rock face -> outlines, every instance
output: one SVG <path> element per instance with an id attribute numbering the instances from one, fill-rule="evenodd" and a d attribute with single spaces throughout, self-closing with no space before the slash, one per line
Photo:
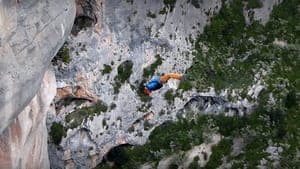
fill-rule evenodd
<path id="1" fill-rule="evenodd" d="M 187 1 L 178 1 L 174 4 L 167 5 L 160 1 L 96 1 L 100 7 L 96 17 L 98 22 L 95 27 L 83 29 L 75 34 L 78 36 L 71 36 L 68 42 L 71 53 L 72 61 L 63 67 L 56 67 L 59 91 L 58 98 L 71 97 L 80 99 L 74 90 L 79 85 L 109 107 L 104 109 L 100 107 L 81 108 L 87 103 L 76 105 L 75 101 L 59 110 L 55 114 L 49 115 L 48 128 L 54 122 L 59 123 L 65 129 L 66 135 L 62 134 L 62 140 L 59 145 L 49 144 L 49 151 L 50 162 L 52 168 L 93 168 L 111 148 L 124 144 L 138 145 L 146 142 L 151 131 L 156 127 L 167 121 L 175 121 L 178 115 L 192 115 L 196 113 L 211 114 L 242 115 L 251 111 L 254 105 L 251 101 L 257 99 L 258 95 L 264 88 L 264 84 L 259 75 L 267 75 L 267 70 L 257 71 L 251 86 L 245 86 L 246 95 L 250 96 L 245 99 L 239 96 L 240 89 L 224 91 L 220 93 L 201 93 L 193 89 L 189 91 L 179 90 L 175 91 L 166 85 L 158 92 L 152 92 L 152 99 L 144 100 L 140 94 L 139 88 L 144 79 L 149 80 L 153 74 L 157 74 L 169 72 L 176 72 L 183 73 L 191 65 L 193 57 L 191 53 L 194 39 L 203 29 L 213 14 L 217 13 L 223 1 L 199 1 L 198 6 Z M 264 1 L 261 18 L 256 17 L 257 10 L 250 11 L 252 19 L 265 22 L 270 14 L 269 6 L 275 5 L 275 1 Z M 187 157 L 189 164 L 192 160 L 196 151 L 203 151 L 201 146 L 189 152 L 191 156 Z M 207 53 L 212 46 L 204 44 L 198 44 Z M 230 91 L 233 102 L 229 102 L 226 98 L 229 94 L 221 95 Z M 200 158 L 209 159 L 209 153 L 203 152 Z M 238 146 L 243 147 L 243 141 L 235 141 Z M 208 66 L 200 63 L 200 68 Z M 232 62 L 233 58 L 229 58 L 227 62 Z M 153 72 L 144 75 L 153 68 Z M 235 149 L 235 154 L 239 154 L 239 150 Z"/>
<path id="2" fill-rule="evenodd" d="M 200 112 L 204 114 L 217 114 L 224 113 L 225 115 L 234 116 L 232 115 L 242 116 L 246 113 L 250 112 L 254 105 L 250 103 L 246 100 L 240 101 L 242 102 L 233 103 L 229 102 L 223 98 L 219 96 L 203 95 L 193 95 L 195 96 L 191 96 L 191 98 L 184 106 L 179 112 L 178 115 L 186 116 L 190 113 L 195 114 L 197 114 L 197 112 Z"/>
<path id="3" fill-rule="evenodd" d="M 0 133 L 8 127 L 8 126 L 29 103 L 38 91 L 45 72 L 49 65 L 51 60 L 65 40 L 71 30 L 75 14 L 75 2 L 72 0 L 63 1 L 59 0 L 47 0 L 43 1 L 31 0 L 0 0 L 0 7 L 0 80 Z"/>
<path id="4" fill-rule="evenodd" d="M 283 1 L 281 0 L 265 0 L 263 1 L 262 2 L 262 7 L 260 8 L 252 9 L 248 10 L 244 9 L 244 15 L 247 23 L 249 24 L 250 20 L 252 19 L 261 23 L 265 25 L 269 19 L 270 15 L 271 12 L 274 6 L 277 5 Z"/>
<path id="5" fill-rule="evenodd" d="M 90 92 L 107 105 L 108 109 L 99 115 L 91 115 L 73 128 L 66 129 L 67 136 L 63 138 L 59 148 L 53 145 L 49 145 L 49 155 L 51 167 L 56 168 L 72 167 L 87 168 L 94 167 L 111 148 L 121 144 L 144 144 L 154 127 L 168 120 L 175 120 L 178 112 L 191 97 L 181 98 L 177 98 L 171 103 L 166 101 L 164 95 L 170 89 L 167 85 L 158 92 L 152 92 L 153 99 L 144 103 L 140 98 L 138 89 L 142 79 L 148 80 L 152 77 L 145 77 L 143 69 L 161 60 L 162 64 L 156 68 L 155 74 L 171 72 L 183 73 L 191 65 L 193 57 L 191 52 L 193 43 L 192 39 L 204 29 L 209 20 L 221 7 L 221 0 L 201 1 L 197 7 L 185 1 L 177 1 L 173 9 L 159 0 L 153 1 L 119 1 L 96 1 L 98 11 L 94 11 L 98 20 L 94 27 L 84 29 L 73 36 L 67 41 L 71 52 L 71 62 L 65 67 L 56 67 L 56 76 L 59 89 L 72 89 L 79 86 Z M 79 114 L 73 116 L 72 111 L 77 109 L 81 106 L 72 104 L 60 110 L 49 118 L 49 123 L 54 122 L 61 123 L 67 128 L 68 124 L 79 120 L 74 118 Z M 122 74 L 123 70 L 130 72 L 129 79 L 123 79 L 126 73 Z M 130 63 L 128 68 L 121 68 L 125 63 Z M 144 129 L 146 121 L 150 123 L 150 127 Z"/>
<path id="6" fill-rule="evenodd" d="M 14 1 L 8 0 L 0 0 L 0 94 L 0 168 L 4 169 L 9 168 L 17 169 L 28 168 L 37 169 L 50 167 L 49 162 L 47 146 L 47 130 L 45 120 L 50 104 L 54 97 L 56 92 L 56 82 L 54 74 L 51 69 L 46 72 L 52 59 L 70 33 L 75 15 L 75 2 L 71 0 L 64 1 L 56 0 L 35 1 L 27 0 L 18 0 Z"/>
<path id="7" fill-rule="evenodd" d="M 69 86 L 66 87 L 60 88 L 57 89 L 57 93 L 56 98 L 57 100 L 61 100 L 66 98 L 83 99 L 96 102 L 95 101 L 97 100 L 96 96 L 94 96 L 82 87 L 81 86 L 77 86 L 73 88 Z"/>
<path id="8" fill-rule="evenodd" d="M 50 104 L 55 96 L 56 90 L 56 83 L 54 74 L 52 70 L 48 70 L 45 75 L 42 81 L 41 87 L 39 91 L 29 104 L 18 116 L 10 125 L 0 136 L 0 168 L 7 169 L 23 169 L 27 168 L 34 169 L 43 169 L 50 168 L 48 155 L 47 144 L 47 136 L 46 119 L 46 115 L 49 110 Z"/>

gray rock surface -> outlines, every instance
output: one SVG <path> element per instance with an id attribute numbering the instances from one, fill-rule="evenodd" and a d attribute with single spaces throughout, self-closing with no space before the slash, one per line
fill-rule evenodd
<path id="1" fill-rule="evenodd" d="M 48 139 L 46 124 L 46 115 L 50 108 L 50 104 L 55 96 L 56 90 L 56 85 L 55 76 L 52 70 L 48 70 L 45 74 L 40 89 L 30 103 L 18 116 L 0 136 L 0 169 L 45 169 L 50 168 L 47 145 L 47 137 Z"/>
<path id="2" fill-rule="evenodd" d="M 253 21 L 258 21 L 264 25 L 266 24 L 270 17 L 270 15 L 272 11 L 274 6 L 279 4 L 283 1 L 281 0 L 263 0 L 262 3 L 262 7 L 260 8 L 251 9 L 247 10 L 245 7 L 244 12 L 244 14 L 247 25 L 248 24 Z"/>
<path id="3" fill-rule="evenodd" d="M 211 17 L 221 8 L 221 0 L 207 1 L 202 1 L 199 8 L 195 8 L 192 4 L 185 1 L 177 1 L 175 7 L 172 12 L 161 12 L 165 6 L 162 1 L 132 1 L 134 2 L 120 1 L 98 1 L 100 9 L 97 13 L 98 23 L 93 27 L 78 32 L 77 36 L 71 36 L 68 41 L 71 52 L 72 61 L 67 65 L 57 66 L 56 70 L 57 84 L 59 88 L 70 86 L 81 86 L 95 95 L 108 105 L 115 104 L 115 108 L 89 119 L 76 128 L 68 130 L 60 145 L 62 148 L 58 149 L 54 146 L 49 146 L 49 156 L 51 165 L 55 168 L 73 167 L 88 168 L 93 167 L 89 154 L 93 151 L 97 157 L 95 161 L 100 162 L 105 154 L 113 147 L 127 143 L 135 145 L 145 143 L 149 135 L 154 128 L 167 120 L 175 120 L 178 112 L 190 98 L 190 95 L 182 98 L 176 98 L 172 104 L 168 103 L 164 97 L 165 92 L 172 88 L 167 85 L 158 92 L 153 92 L 151 101 L 147 103 L 140 100 L 137 89 L 143 77 L 143 69 L 155 62 L 155 55 L 159 54 L 162 59 L 162 63 L 156 70 L 155 74 L 171 72 L 183 73 L 191 65 L 193 57 L 191 52 L 193 44 L 190 40 L 200 34 Z M 118 65 L 129 59 L 133 62 L 132 73 L 128 81 L 122 84 L 118 93 L 114 93 L 115 78 L 117 74 Z M 75 106 L 70 105 L 60 110 L 54 115 L 49 115 L 49 124 L 54 121 L 66 124 L 64 120 L 66 115 L 74 110 Z M 109 74 L 101 74 L 105 64 L 111 66 L 112 70 Z M 145 121 L 149 121 L 152 127 L 144 129 Z M 133 127 L 135 131 L 128 131 Z"/>
<path id="4" fill-rule="evenodd" d="M 68 39 L 68 45 L 71 51 L 72 62 L 66 64 L 56 65 L 57 84 L 59 88 L 72 88 L 80 86 L 108 105 L 115 105 L 114 109 L 110 108 L 105 112 L 93 115 L 80 123 L 77 127 L 67 130 L 67 136 L 63 138 L 59 146 L 49 144 L 49 155 L 51 166 L 55 168 L 90 168 L 95 166 L 111 148 L 123 144 L 139 145 L 144 144 L 155 127 L 169 120 L 176 121 L 178 115 L 186 115 L 189 111 L 192 116 L 196 113 L 224 113 L 229 116 L 236 115 L 243 115 L 250 112 L 254 104 L 247 100 L 239 97 L 233 103 L 227 100 L 227 95 L 235 95 L 239 90 L 224 91 L 222 95 L 208 91 L 201 93 L 195 90 L 184 92 L 179 91 L 179 97 L 178 94 L 170 104 L 165 98 L 165 93 L 170 91 L 175 95 L 174 85 L 166 85 L 157 92 L 151 93 L 152 99 L 148 102 L 144 102 L 140 99 L 138 87 L 143 78 L 143 69 L 155 62 L 157 53 L 162 57 L 162 64 L 157 67 L 155 74 L 172 72 L 183 73 L 191 66 L 193 58 L 192 52 L 193 48 L 193 39 L 202 32 L 212 16 L 219 11 L 222 4 L 222 0 L 202 1 L 197 8 L 186 1 L 177 1 L 172 12 L 164 9 L 163 1 L 123 1 L 119 0 L 111 1 L 102 1 L 98 2 L 98 11 L 95 11 L 98 21 L 94 27 L 84 29 Z M 118 72 L 118 66 L 128 60 L 133 62 L 132 73 L 128 81 L 122 84 L 119 91 L 115 93 L 114 89 Z M 73 103 L 59 110 L 54 114 L 49 114 L 48 121 L 48 128 L 54 122 L 58 122 L 67 127 L 66 116 L 87 103 L 78 106 Z M 258 93 L 262 90 L 263 82 L 254 79 L 254 86 L 249 86 L 249 95 L 255 99 Z M 102 73 L 106 64 L 112 68 L 109 73 Z"/>
<path id="5" fill-rule="evenodd" d="M 30 102 L 39 90 L 43 76 L 49 65 L 51 60 L 65 40 L 71 30 L 75 14 L 75 4 L 74 0 L 68 0 L 64 1 L 58 0 L 46 0 L 42 1 L 32 0 L 0 0 L 0 83 L 0 134 L 6 128 Z"/>
<path id="6" fill-rule="evenodd" d="M 193 95 L 195 96 L 191 96 L 191 98 L 178 113 L 178 115 L 183 116 L 188 116 L 191 112 L 193 116 L 194 115 L 198 113 L 207 114 L 218 114 L 222 113 L 226 115 L 233 116 L 242 116 L 247 113 L 250 113 L 253 108 L 254 105 L 246 100 L 241 101 L 243 102 L 234 103 L 230 102 L 219 96 L 203 95 Z"/>

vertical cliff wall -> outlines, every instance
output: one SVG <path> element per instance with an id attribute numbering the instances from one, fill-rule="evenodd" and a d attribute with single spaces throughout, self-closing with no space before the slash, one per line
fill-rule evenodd
<path id="1" fill-rule="evenodd" d="M 75 14 L 75 2 L 72 0 L 63 1 L 59 0 L 47 0 L 43 1 L 31 0 L 1 0 L 0 5 L 0 83 L 0 134 L 8 126 L 29 103 L 35 95 L 40 87 L 43 76 L 49 65 L 51 60 L 65 40 L 71 30 Z"/>
<path id="2" fill-rule="evenodd" d="M 220 0 L 207 1 L 199 2 L 199 7 L 187 1 L 178 1 L 171 6 L 159 0 L 151 1 L 128 1 L 117 0 L 113 1 L 96 1 L 94 13 L 97 17 L 97 22 L 94 27 L 83 29 L 67 40 L 70 53 L 71 61 L 60 65 L 55 65 L 55 71 L 59 89 L 58 98 L 62 98 L 64 92 L 71 91 L 67 94 L 74 99 L 72 103 L 66 98 L 59 101 L 66 107 L 58 108 L 56 114 L 49 117 L 49 123 L 59 124 L 66 134 L 61 136 L 61 142 L 57 145 L 49 145 L 49 157 L 52 168 L 91 168 L 101 161 L 103 156 L 112 148 L 121 144 L 144 144 L 152 130 L 163 122 L 176 119 L 176 114 L 184 105 L 187 100 L 176 99 L 172 104 L 165 100 L 165 93 L 174 92 L 167 86 L 152 94 L 152 99 L 143 100 L 143 94 L 140 90 L 140 85 L 143 85 L 143 80 L 149 80 L 153 74 L 172 72 L 183 73 L 191 64 L 193 59 L 192 50 L 192 39 L 197 36 L 199 30 L 201 33 L 213 14 L 218 12 L 222 4 Z M 96 99 L 79 98 L 75 91 L 79 87 L 94 95 Z M 87 104 L 92 104 L 96 102 L 94 107 L 79 109 Z M 92 15 L 86 12 L 85 18 L 92 19 Z M 50 133 L 59 133 L 58 129 Z"/>
<path id="3" fill-rule="evenodd" d="M 75 0 L 45 0 L 41 1 L 35 0 L 0 0 L 0 169 L 10 168 L 19 169 L 25 168 L 38 169 L 50 168 L 48 159 L 47 140 L 47 130 L 45 122 L 47 112 L 56 92 L 56 86 L 55 77 L 52 71 L 47 71 L 51 60 L 65 41 L 71 30 L 75 16 Z"/>
<path id="4" fill-rule="evenodd" d="M 45 74 L 44 78 L 42 81 L 41 87 L 39 91 L 29 104 L 0 136 L 0 168 L 14 168 L 19 169 L 23 168 L 42 169 L 50 168 L 49 164 L 47 145 L 47 129 L 45 123 L 47 111 L 49 110 L 50 104 L 55 95 L 56 91 L 56 83 L 54 73 L 49 69 Z"/>

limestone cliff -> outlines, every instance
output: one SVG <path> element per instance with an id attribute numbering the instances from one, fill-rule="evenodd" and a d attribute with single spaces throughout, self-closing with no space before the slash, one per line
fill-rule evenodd
<path id="1" fill-rule="evenodd" d="M 8 126 L 29 103 L 36 94 L 40 87 L 43 76 L 49 65 L 51 60 L 65 40 L 71 30 L 75 14 L 75 2 L 72 0 L 65 1 L 55 0 L 35 1 L 29 0 L 1 0 L 0 5 L 0 83 L 0 134 Z"/>
<path id="2" fill-rule="evenodd" d="M 124 144 L 139 145 L 146 143 L 151 132 L 158 126 L 168 121 L 176 121 L 178 116 L 193 116 L 198 113 L 205 114 L 218 114 L 223 113 L 229 116 L 243 116 L 251 111 L 259 94 L 264 88 L 265 84 L 261 77 L 269 73 L 265 69 L 253 68 L 256 77 L 249 76 L 250 81 L 243 89 L 239 87 L 232 88 L 228 86 L 221 91 L 215 92 L 213 85 L 208 83 L 200 87 L 194 87 L 217 75 L 214 71 L 213 59 L 222 54 L 212 51 L 212 57 L 196 56 L 195 45 L 205 54 L 211 50 L 209 46 L 195 39 L 205 30 L 205 26 L 209 25 L 211 18 L 217 15 L 220 9 L 229 7 L 230 2 L 218 0 L 208 1 L 124 1 L 120 0 L 110 1 L 87 1 L 88 5 L 81 3 L 90 7 L 84 9 L 94 9 L 95 20 L 88 11 L 88 15 L 84 15 L 88 23 L 90 19 L 98 22 L 92 27 L 86 27 L 87 23 L 78 20 L 80 30 L 76 28 L 76 33 L 67 40 L 67 45 L 70 50 L 71 60 L 67 63 L 61 63 L 55 66 L 58 88 L 56 107 L 56 114 L 50 114 L 48 120 L 48 128 L 55 133 L 63 133 L 59 136 L 51 136 L 54 143 L 49 145 L 49 154 L 50 162 L 53 168 L 93 168 L 113 147 Z M 169 72 L 186 73 L 187 69 L 194 66 L 210 75 L 207 79 L 194 73 L 195 82 L 188 91 L 172 89 L 172 85 L 166 85 L 157 92 L 152 93 L 152 98 L 145 98 L 140 89 L 146 81 L 154 75 Z M 250 17 L 249 22 L 258 21 L 263 23 L 268 19 L 273 5 L 277 2 L 269 0 L 260 6 L 254 7 L 263 12 L 257 16 L 257 10 L 248 9 L 246 2 L 241 3 L 237 11 L 244 12 L 245 16 L 241 13 L 237 15 L 242 19 Z M 250 97 L 241 97 L 242 90 Z M 196 58 L 203 57 L 193 64 Z M 228 64 L 234 61 L 229 58 Z M 213 34 L 213 38 L 220 35 Z M 94 8 L 90 6 L 98 5 Z M 218 26 L 223 27 L 222 23 Z"/>
<path id="3" fill-rule="evenodd" d="M 49 163 L 47 145 L 47 129 L 45 123 L 46 115 L 49 110 L 50 104 L 52 101 L 56 92 L 56 83 L 54 74 L 52 70 L 48 70 L 45 74 L 39 91 L 29 104 L 18 116 L 10 125 L 0 136 L 0 168 L 7 169 L 11 168 L 18 169 L 24 168 L 41 169 L 45 169 L 50 167 Z"/>
<path id="4" fill-rule="evenodd" d="M 69 34 L 71 30 L 75 16 L 75 1 L 71 0 L 62 1 L 60 0 L 45 0 L 41 1 L 33 0 L 0 0 L 0 99 L 0 168 L 6 169 L 9 168 L 17 169 L 28 168 L 33 169 L 50 168 L 47 147 L 47 130 L 45 121 L 47 112 L 56 92 L 56 86 L 55 77 L 52 70 L 47 71 L 51 61 Z"/>

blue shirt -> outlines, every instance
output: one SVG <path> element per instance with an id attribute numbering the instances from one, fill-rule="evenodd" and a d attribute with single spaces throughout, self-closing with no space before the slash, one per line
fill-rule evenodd
<path id="1" fill-rule="evenodd" d="M 152 81 L 150 81 L 146 84 L 146 88 L 151 91 L 153 91 L 159 89 L 163 86 L 160 81 L 160 77 L 159 76 L 155 76 L 150 80 Z"/>

